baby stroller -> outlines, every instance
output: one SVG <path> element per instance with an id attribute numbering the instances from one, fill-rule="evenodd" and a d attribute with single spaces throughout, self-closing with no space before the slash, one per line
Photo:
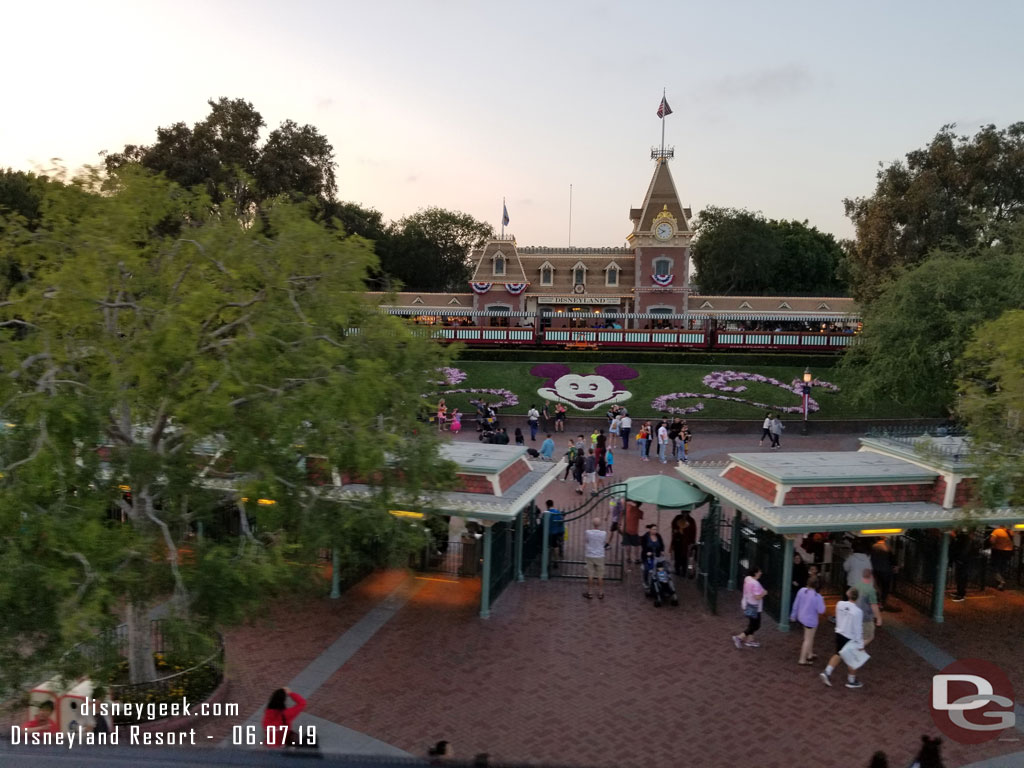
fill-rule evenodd
<path id="1" fill-rule="evenodd" d="M 664 600 L 669 600 L 673 606 L 678 606 L 679 603 L 671 574 L 669 561 L 663 559 L 655 561 L 653 553 L 647 552 L 643 565 L 644 570 L 643 579 L 645 594 L 649 597 L 653 597 L 655 607 L 661 607 Z"/>
<path id="2" fill-rule="evenodd" d="M 476 421 L 477 423 L 477 431 L 483 433 L 496 431 L 500 426 L 497 414 L 494 408 L 480 401 L 473 401 L 477 411 Z M 485 439 L 481 436 L 481 440 Z"/>

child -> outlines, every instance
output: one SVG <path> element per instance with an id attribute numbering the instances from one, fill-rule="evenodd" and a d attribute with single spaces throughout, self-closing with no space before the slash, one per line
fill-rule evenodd
<path id="1" fill-rule="evenodd" d="M 454 409 L 452 416 L 450 431 L 455 434 L 459 434 L 461 430 L 461 415 L 458 409 Z"/>
<path id="2" fill-rule="evenodd" d="M 524 436 L 520 427 L 516 427 L 514 432 L 515 442 L 516 445 L 524 445 Z"/>
<path id="3" fill-rule="evenodd" d="M 437 412 L 437 419 L 439 430 L 440 432 L 444 429 L 447 416 L 447 409 L 444 398 L 439 401 Z"/>
<path id="4" fill-rule="evenodd" d="M 614 458 L 612 449 L 610 445 L 606 449 L 605 455 L 605 459 L 607 466 L 607 475 L 609 476 L 613 475 Z"/>

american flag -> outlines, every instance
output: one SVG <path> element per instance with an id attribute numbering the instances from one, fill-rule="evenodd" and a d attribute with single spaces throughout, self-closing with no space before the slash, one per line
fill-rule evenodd
<path id="1" fill-rule="evenodd" d="M 662 119 L 666 116 L 672 114 L 672 111 L 664 95 L 657 111 L 657 116 Z"/>

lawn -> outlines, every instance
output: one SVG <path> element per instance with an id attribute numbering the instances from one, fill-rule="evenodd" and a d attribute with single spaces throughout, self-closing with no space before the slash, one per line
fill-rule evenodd
<path id="1" fill-rule="evenodd" d="M 669 401 L 667 406 L 682 408 L 704 405 L 702 409 L 687 416 L 692 419 L 760 419 L 768 406 L 772 408 L 800 408 L 801 396 L 770 383 L 746 380 L 720 381 L 720 386 L 747 387 L 741 392 L 713 388 L 704 383 L 705 377 L 716 371 L 731 370 L 725 365 L 635 364 L 627 367 L 639 375 L 618 381 L 618 390 L 626 390 L 632 395 L 622 402 L 634 417 L 648 418 L 663 415 L 652 406 L 654 399 L 673 393 L 687 393 L 744 399 L 751 402 L 737 402 L 712 398 L 680 398 Z M 520 362 L 462 361 L 453 365 L 467 374 L 465 380 L 443 389 L 501 389 L 510 391 L 518 397 L 518 405 L 503 408 L 501 412 L 524 415 L 532 403 L 541 408 L 545 399 L 552 400 L 552 410 L 556 399 L 538 394 L 538 389 L 548 384 L 547 379 L 529 373 L 534 366 L 551 364 Z M 847 382 L 835 367 L 822 372 L 821 379 L 839 387 L 838 393 L 824 387 L 814 386 L 811 396 L 820 403 L 820 411 L 810 416 L 816 419 L 919 418 L 934 415 L 925 413 L 908 413 L 904 407 L 890 403 L 855 404 L 843 393 Z M 730 369 L 740 373 L 761 375 L 789 385 L 804 372 L 792 368 L 768 365 L 744 365 Z M 611 394 L 611 385 L 594 379 L 564 379 L 560 389 L 557 383 L 554 389 L 568 393 L 571 380 L 575 385 L 574 390 L 593 388 L 599 398 Z M 492 403 L 501 398 L 495 394 L 444 394 L 449 407 L 457 407 L 464 413 L 474 413 L 469 399 L 481 397 Z M 599 364 L 572 362 L 570 373 L 585 377 L 593 374 Z M 569 405 L 568 416 L 603 415 L 609 409 L 606 403 L 591 412 Z M 613 378 L 609 370 L 603 369 L 609 379 Z"/>

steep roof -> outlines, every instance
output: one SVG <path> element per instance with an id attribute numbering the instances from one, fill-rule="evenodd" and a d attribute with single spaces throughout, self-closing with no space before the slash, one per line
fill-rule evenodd
<path id="1" fill-rule="evenodd" d="M 686 211 L 681 203 L 665 158 L 657 158 L 656 167 L 642 205 L 639 209 L 631 209 L 631 216 L 634 220 L 634 232 L 644 232 L 652 230 L 654 217 L 665 208 L 677 221 L 679 231 L 686 232 L 691 231 Z M 638 217 L 632 215 L 639 210 Z"/>
<path id="2" fill-rule="evenodd" d="M 530 282 L 523 269 L 516 247 L 515 240 L 510 238 L 503 240 L 492 240 L 487 242 L 481 250 L 475 251 L 470 255 L 476 262 L 472 282 L 490 282 L 507 283 Z M 493 265 L 495 257 L 500 254 L 506 259 L 506 267 L 504 276 L 493 274 Z"/>

